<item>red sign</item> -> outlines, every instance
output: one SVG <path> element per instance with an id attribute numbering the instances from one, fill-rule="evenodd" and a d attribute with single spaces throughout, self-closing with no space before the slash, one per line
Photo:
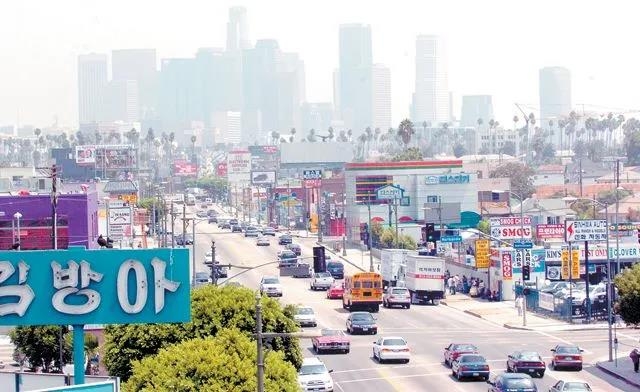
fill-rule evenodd
<path id="1" fill-rule="evenodd" d="M 216 167 L 216 175 L 219 177 L 227 177 L 227 163 L 225 162 L 223 163 L 218 163 Z"/>
<path id="2" fill-rule="evenodd" d="M 304 180 L 304 188 L 320 188 L 322 184 L 322 180 L 320 179 L 310 179 L 308 180 Z"/>
<path id="3" fill-rule="evenodd" d="M 512 278 L 512 258 L 510 253 L 503 253 L 502 256 L 502 267 L 503 279 L 506 280 L 511 280 Z"/>
<path id="4" fill-rule="evenodd" d="M 536 226 L 536 235 L 538 239 L 552 239 L 556 238 L 560 239 L 564 238 L 564 226 L 560 224 L 540 224 Z"/>
<path id="5" fill-rule="evenodd" d="M 179 160 L 174 162 L 174 176 L 195 176 L 197 171 L 196 168 L 196 164 L 188 162 L 184 160 Z"/>

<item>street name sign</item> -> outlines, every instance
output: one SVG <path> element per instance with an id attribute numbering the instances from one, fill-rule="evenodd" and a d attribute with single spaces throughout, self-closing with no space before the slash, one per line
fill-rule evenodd
<path id="1" fill-rule="evenodd" d="M 584 241 L 606 241 L 608 232 L 607 221 L 605 220 L 567 220 L 565 223 L 565 239 L 567 242 Z"/>
<path id="2" fill-rule="evenodd" d="M 451 243 L 455 243 L 462 242 L 462 237 L 458 235 L 453 235 L 451 236 L 442 236 L 440 240 L 442 242 Z"/>
<path id="3" fill-rule="evenodd" d="M 529 241 L 516 241 L 515 243 L 514 241 L 513 247 L 516 249 L 530 249 L 533 247 L 533 243 Z"/>

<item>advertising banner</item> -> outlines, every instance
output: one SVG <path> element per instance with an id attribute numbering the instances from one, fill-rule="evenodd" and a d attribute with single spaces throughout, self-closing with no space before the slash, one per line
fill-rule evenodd
<path id="1" fill-rule="evenodd" d="M 497 239 L 503 240 L 532 239 L 531 218 L 528 216 L 524 216 L 523 222 L 521 225 L 521 220 L 519 216 L 513 216 L 509 217 L 490 218 L 491 235 Z"/>
<path id="2" fill-rule="evenodd" d="M 606 241 L 607 231 L 607 220 L 567 220 L 565 223 L 565 232 L 566 236 L 565 239 L 567 242 L 582 241 Z"/>
<path id="3" fill-rule="evenodd" d="M 280 155 L 278 147 L 274 145 L 261 145 L 257 146 L 249 146 L 248 149 L 251 155 L 251 169 L 255 171 L 276 171 L 279 169 L 280 159 Z"/>
<path id="4" fill-rule="evenodd" d="M 251 183 L 254 185 L 264 185 L 275 184 L 276 180 L 276 171 L 251 171 Z"/>
<path id="5" fill-rule="evenodd" d="M 540 224 L 536 226 L 536 237 L 541 240 L 548 239 L 560 239 L 564 238 L 564 232 L 565 234 L 564 226 L 560 224 Z"/>
<path id="6" fill-rule="evenodd" d="M 216 166 L 216 173 L 217 177 L 227 177 L 227 163 L 225 162 L 221 162 L 223 163 L 218 163 Z"/>
<path id="7" fill-rule="evenodd" d="M 251 179 L 251 152 L 244 150 L 237 150 L 233 151 L 230 151 L 227 156 L 227 173 L 228 181 L 232 183 L 249 183 Z"/>
<path id="8" fill-rule="evenodd" d="M 540 308 L 548 310 L 553 312 L 555 309 L 554 297 L 553 295 L 549 293 L 539 292 L 539 302 L 538 304 Z"/>
<path id="9" fill-rule="evenodd" d="M 511 280 L 513 276 L 512 263 L 512 258 L 511 254 L 507 253 L 503 253 L 502 256 L 502 270 L 503 280 Z"/>
<path id="10" fill-rule="evenodd" d="M 477 239 L 475 242 L 475 252 L 476 268 L 489 268 L 490 263 L 489 252 L 490 244 L 490 240 L 484 239 Z"/>
<path id="11" fill-rule="evenodd" d="M 567 279 L 571 278 L 576 279 L 580 277 L 580 250 L 576 249 L 572 249 L 571 254 L 571 258 L 570 256 L 568 248 L 562 248 L 562 254 L 561 275 L 562 279 Z"/>
<path id="12" fill-rule="evenodd" d="M 195 177 L 197 173 L 197 164 L 189 162 L 185 160 L 176 160 L 174 163 L 174 169 L 173 173 L 175 176 L 186 177 L 191 176 Z"/>
<path id="13" fill-rule="evenodd" d="M 85 145 L 81 146 L 75 146 L 75 159 L 76 163 L 81 165 L 86 164 L 95 164 L 96 160 L 96 146 L 90 145 Z"/>

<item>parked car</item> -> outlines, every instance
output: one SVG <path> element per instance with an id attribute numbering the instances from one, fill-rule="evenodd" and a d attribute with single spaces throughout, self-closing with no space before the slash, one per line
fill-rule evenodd
<path id="1" fill-rule="evenodd" d="M 462 354 L 455 359 L 451 363 L 452 375 L 460 381 L 464 378 L 480 378 L 484 380 L 489 380 L 490 370 L 487 360 L 482 355 L 476 354 Z"/>
<path id="2" fill-rule="evenodd" d="M 330 288 L 333 284 L 334 280 L 330 273 L 326 272 L 318 272 L 314 274 L 314 275 L 310 283 L 311 290 L 315 290 L 322 289 L 326 290 Z"/>
<path id="3" fill-rule="evenodd" d="M 344 266 L 341 262 L 335 261 L 331 261 L 330 257 L 326 257 L 326 264 L 327 272 L 328 272 L 332 275 L 334 279 L 343 279 L 344 277 Z"/>
<path id="4" fill-rule="evenodd" d="M 452 343 L 448 346 L 444 348 L 444 363 L 449 366 L 451 366 L 451 363 L 458 357 L 463 354 L 478 354 L 478 348 L 471 344 L 461 343 L 463 344 L 457 343 Z"/>
<path id="5" fill-rule="evenodd" d="M 298 244 L 291 243 L 286 246 L 287 249 L 292 251 L 293 252 L 297 255 L 300 256 L 302 252 L 300 245 Z"/>
<path id="6" fill-rule="evenodd" d="M 312 337 L 312 347 L 315 353 L 319 354 L 332 351 L 338 351 L 346 354 L 350 352 L 350 338 L 343 331 L 336 329 L 321 329 L 321 336 Z"/>
<path id="7" fill-rule="evenodd" d="M 377 360 L 380 364 L 392 360 L 407 363 L 410 361 L 410 350 L 406 340 L 401 337 L 379 337 L 373 344 L 373 358 Z"/>
<path id="8" fill-rule="evenodd" d="M 389 308 L 394 306 L 398 306 L 409 309 L 411 304 L 411 297 L 410 293 L 408 289 L 404 287 L 388 287 L 386 291 L 383 296 L 383 307 Z"/>
<path id="9" fill-rule="evenodd" d="M 560 380 L 549 389 L 549 392 L 591 392 L 592 390 L 588 383 L 584 382 L 575 381 L 571 381 L 567 382 L 567 381 Z"/>
<path id="10" fill-rule="evenodd" d="M 344 283 L 342 282 L 334 282 L 334 283 L 327 291 L 327 298 L 330 299 L 342 299 L 344 292 Z"/>
<path id="11" fill-rule="evenodd" d="M 284 235 L 281 235 L 278 241 L 278 244 L 281 245 L 286 245 L 291 244 L 293 240 L 291 235 L 287 234 L 282 234 Z"/>
<path id="12" fill-rule="evenodd" d="M 308 326 L 315 327 L 317 326 L 317 323 L 315 313 L 310 306 L 297 306 L 294 316 L 294 321 L 298 323 L 302 327 Z"/>
<path id="13" fill-rule="evenodd" d="M 552 349 L 553 355 L 551 365 L 551 367 L 554 371 L 560 368 L 571 368 L 575 369 L 579 371 L 582 370 L 583 364 L 583 358 L 582 356 L 583 350 L 577 346 L 573 345 L 558 345 Z"/>
<path id="14" fill-rule="evenodd" d="M 298 382 L 302 391 L 334 391 L 334 386 L 330 373 L 334 370 L 328 370 L 323 362 L 313 356 L 308 358 L 304 358 L 301 366 L 298 372 Z"/>
<path id="15" fill-rule="evenodd" d="M 531 377 L 527 374 L 507 373 L 503 373 L 486 381 L 490 386 L 487 392 L 509 392 L 513 391 L 524 392 L 536 392 L 538 391 L 537 387 Z"/>
<path id="16" fill-rule="evenodd" d="M 542 378 L 544 375 L 546 368 L 546 364 L 538 353 L 533 351 L 517 351 L 507 356 L 506 372 L 523 373 L 532 375 L 536 375 Z"/>
<path id="17" fill-rule="evenodd" d="M 256 245 L 259 246 L 270 246 L 270 242 L 269 238 L 265 237 L 266 236 L 261 236 L 256 239 Z"/>
<path id="18" fill-rule="evenodd" d="M 354 334 L 358 332 L 365 334 L 377 334 L 377 329 L 378 329 L 376 321 L 372 314 L 368 312 L 359 311 L 350 313 L 346 321 L 346 329 L 350 334 Z"/>
<path id="19" fill-rule="evenodd" d="M 278 277 L 272 276 L 266 276 L 262 278 L 260 285 L 260 292 L 262 295 L 266 295 L 271 297 L 275 296 L 282 297 L 283 293 L 282 286 L 280 282 Z"/>

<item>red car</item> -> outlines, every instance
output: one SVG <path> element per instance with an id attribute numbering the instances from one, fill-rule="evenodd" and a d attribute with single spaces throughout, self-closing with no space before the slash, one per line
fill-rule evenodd
<path id="1" fill-rule="evenodd" d="M 506 367 L 507 372 L 523 373 L 533 376 L 538 375 L 541 379 L 544 375 L 546 368 L 546 364 L 537 352 L 529 351 L 516 351 L 508 356 Z"/>
<path id="2" fill-rule="evenodd" d="M 551 349 L 553 356 L 551 364 L 551 368 L 554 370 L 561 368 L 573 368 L 578 370 L 578 371 L 582 370 L 583 364 L 583 360 L 582 356 L 583 350 L 577 346 L 569 345 L 558 345 L 553 349 Z"/>
<path id="3" fill-rule="evenodd" d="M 347 354 L 350 350 L 350 339 L 342 330 L 332 329 L 321 329 L 321 336 L 312 338 L 312 345 L 315 353 L 320 354 L 324 352 L 335 351 Z"/>
<path id="4" fill-rule="evenodd" d="M 449 346 L 445 347 L 444 356 L 444 362 L 447 366 L 451 366 L 451 363 L 457 359 L 460 355 L 465 354 L 478 354 L 478 348 L 471 344 L 462 343 L 464 344 L 456 343 L 451 343 Z"/>
<path id="5" fill-rule="evenodd" d="M 330 299 L 342 299 L 344 292 L 344 284 L 341 282 L 335 282 L 327 291 L 327 298 Z"/>

